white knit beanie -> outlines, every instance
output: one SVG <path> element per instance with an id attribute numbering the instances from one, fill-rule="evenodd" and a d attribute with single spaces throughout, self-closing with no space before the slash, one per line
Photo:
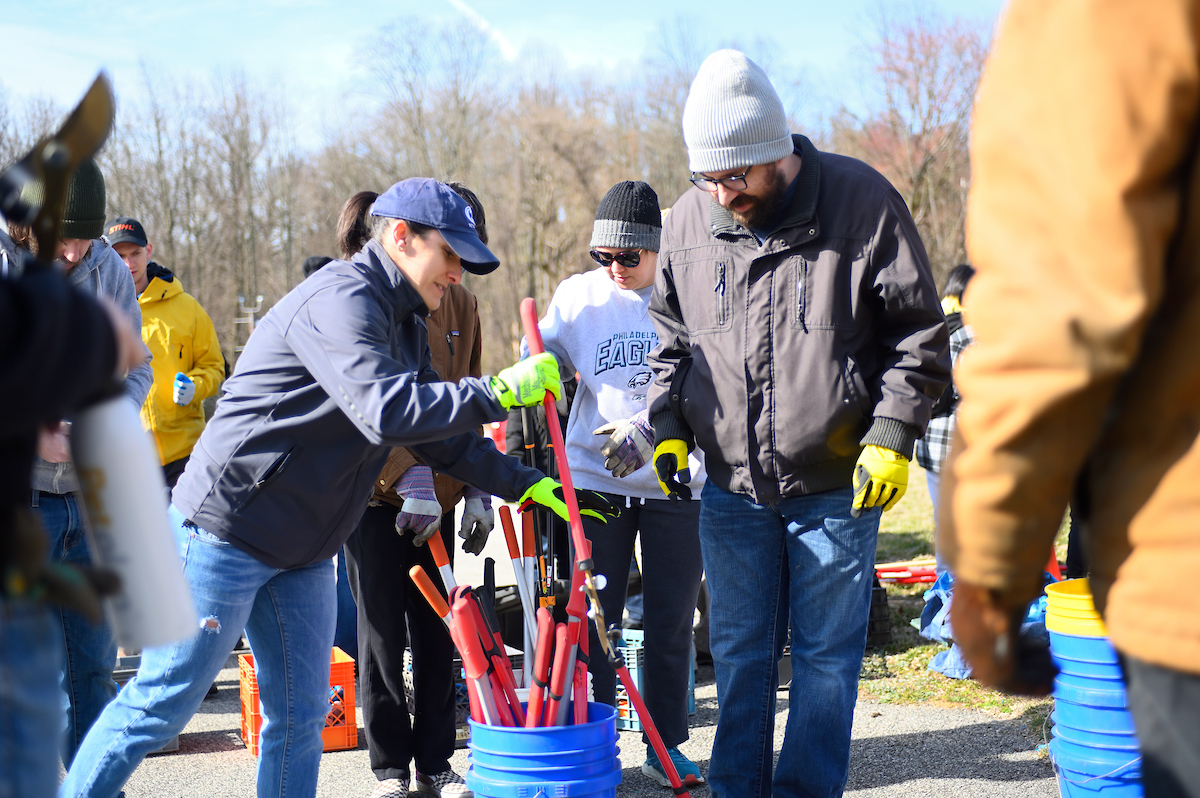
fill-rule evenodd
<path id="1" fill-rule="evenodd" d="M 708 173 L 774 162 L 792 153 L 794 148 L 781 101 L 764 71 L 744 54 L 734 49 L 716 51 L 704 60 L 692 84 L 682 117 L 683 132 L 689 155 L 689 168 L 694 172 Z"/>

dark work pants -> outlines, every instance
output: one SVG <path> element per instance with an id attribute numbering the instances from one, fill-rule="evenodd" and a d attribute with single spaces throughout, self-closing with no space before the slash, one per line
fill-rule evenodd
<path id="1" fill-rule="evenodd" d="M 438 571 L 427 546 L 414 547 L 412 533 L 400 537 L 394 526 L 398 508 L 391 505 L 368 507 L 359 526 L 345 544 L 349 577 L 358 607 L 358 652 L 359 694 L 371 768 L 378 779 L 410 779 L 409 762 L 414 760 L 417 772 L 434 775 L 448 768 L 455 741 L 455 716 L 452 662 L 454 650 L 448 631 L 408 576 L 409 568 L 419 563 L 445 596 Z M 415 712 L 411 723 L 404 692 L 404 653 L 406 638 L 412 651 Z M 453 563 L 454 546 L 453 531 L 444 523 L 440 533 Z"/>
<path id="2" fill-rule="evenodd" d="M 1129 706 L 1134 718 L 1137 735 L 1143 757 L 1142 768 L 1144 793 L 1147 798 L 1200 798 L 1200 676 L 1153 665 L 1129 656 L 1122 656 L 1122 664 L 1124 669 Z"/>
<path id="3" fill-rule="evenodd" d="M 183 473 L 190 458 L 190 455 L 185 455 L 184 457 L 166 464 L 162 466 L 164 479 L 169 490 L 173 490 Z"/>
<path id="4" fill-rule="evenodd" d="M 586 535 L 591 542 L 595 574 L 604 574 L 607 583 L 599 596 L 607 625 L 621 624 L 635 539 L 641 532 L 644 642 L 644 673 L 642 691 L 648 710 L 666 746 L 676 746 L 688 739 L 687 702 L 693 619 L 703 570 L 698 533 L 700 501 L 638 500 L 621 496 L 607 493 L 603 495 L 622 509 L 620 517 L 602 525 L 586 516 L 582 518 Z M 617 675 L 603 655 L 594 624 L 590 624 L 589 670 L 592 674 L 596 701 L 615 706 Z"/>

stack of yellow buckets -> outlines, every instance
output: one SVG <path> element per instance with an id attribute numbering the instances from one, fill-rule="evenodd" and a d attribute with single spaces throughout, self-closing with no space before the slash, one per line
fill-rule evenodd
<path id="1" fill-rule="evenodd" d="M 1051 654 L 1060 670 L 1054 689 L 1053 736 L 1049 748 L 1063 798 L 1142 798 L 1141 760 L 1132 717 L 1128 710 L 1121 668 L 1103 622 L 1095 609 L 1087 578 L 1053 583 L 1046 588 L 1047 606 L 1045 623 L 1049 633 Z"/>

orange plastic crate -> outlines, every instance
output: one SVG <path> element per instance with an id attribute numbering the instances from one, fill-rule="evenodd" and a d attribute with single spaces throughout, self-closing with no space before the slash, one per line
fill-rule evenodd
<path id="1" fill-rule="evenodd" d="M 335 646 L 331 653 L 330 675 L 331 707 L 322 734 L 325 752 L 357 748 L 357 722 L 354 677 L 354 659 Z M 252 755 L 259 756 L 259 736 L 263 722 L 253 658 L 252 654 L 239 655 L 239 674 L 241 702 L 241 737 Z M 341 708 L 335 706 L 332 691 L 341 687 Z"/>

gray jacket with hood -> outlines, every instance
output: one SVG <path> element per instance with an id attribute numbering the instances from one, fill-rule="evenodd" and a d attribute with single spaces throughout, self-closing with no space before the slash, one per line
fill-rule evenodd
<path id="1" fill-rule="evenodd" d="M 80 262 L 65 273 L 68 284 L 97 296 L 105 296 L 112 300 L 130 319 L 140 342 L 142 319 L 134 283 L 129 269 L 108 243 L 101 239 L 95 239 Z M 37 490 L 57 494 L 63 494 L 80 490 L 73 462 L 51 463 L 39 457 L 35 459 L 32 477 L 32 487 Z M 150 353 L 146 349 L 147 361 L 128 373 L 124 382 L 124 394 L 139 412 L 151 387 L 153 374 L 149 359 Z"/>
<path id="2" fill-rule="evenodd" d="M 293 568 L 332 557 L 357 526 L 391 446 L 411 446 L 430 467 L 511 501 L 544 476 L 501 453 L 477 431 L 483 423 L 505 419 L 506 413 L 482 379 L 467 377 L 455 384 L 442 382 L 431 367 L 423 301 L 379 244 L 373 241 L 350 261 L 332 261 L 285 296 L 262 318 L 239 360 L 172 496 L 174 504 L 193 523 L 275 568 Z"/>
<path id="3" fill-rule="evenodd" d="M 650 355 L 656 376 L 647 397 L 658 440 L 680 437 L 703 449 L 710 481 L 761 504 L 848 486 L 862 445 L 875 444 L 911 457 L 914 441 L 924 433 L 932 404 L 949 380 L 948 337 L 925 250 L 904 201 L 884 177 L 859 160 L 817 151 L 806 137 L 793 136 L 802 164 L 792 201 L 774 231 L 761 242 L 704 191 L 689 189 L 666 217 L 650 311 L 661 343 Z"/>

